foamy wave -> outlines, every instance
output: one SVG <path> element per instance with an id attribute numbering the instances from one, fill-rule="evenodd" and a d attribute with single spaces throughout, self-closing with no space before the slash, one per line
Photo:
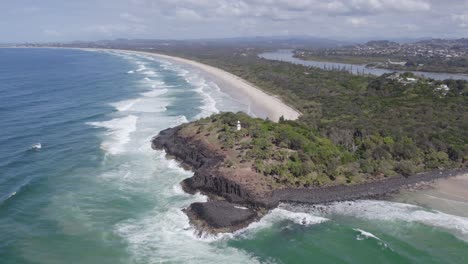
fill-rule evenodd
<path id="1" fill-rule="evenodd" d="M 180 184 L 181 183 L 177 183 L 177 184 L 173 186 L 172 191 L 173 189 L 174 194 L 179 195 L 191 195 L 185 192 Z"/>
<path id="2" fill-rule="evenodd" d="M 180 69 L 180 67 L 177 71 L 179 76 L 183 77 L 187 76 L 190 72 L 184 69 Z"/>
<path id="3" fill-rule="evenodd" d="M 167 100 L 155 97 L 143 97 L 139 103 L 134 105 L 131 109 L 133 111 L 143 113 L 159 113 L 167 111 L 167 106 L 170 104 Z"/>
<path id="4" fill-rule="evenodd" d="M 361 200 L 363 201 L 347 202 L 339 202 L 331 204 L 328 208 L 329 212 L 333 214 L 347 215 L 359 218 L 372 219 L 370 220 L 393 221 L 418 222 L 426 225 L 454 231 L 461 238 L 468 241 L 468 218 L 451 215 L 436 211 L 430 211 L 418 206 L 393 202 L 383 201 Z"/>
<path id="5" fill-rule="evenodd" d="M 17 191 L 15 191 L 7 195 L 5 195 L 2 197 L 0 197 L 0 205 L 17 194 Z M 19 189 L 22 187 L 18 188 Z"/>
<path id="6" fill-rule="evenodd" d="M 206 117 L 219 112 L 216 106 L 216 102 L 212 96 L 212 89 L 217 89 L 212 87 L 208 84 L 206 80 L 195 74 L 192 74 L 185 77 L 186 81 L 190 84 L 195 87 L 195 92 L 202 96 L 203 104 L 200 108 L 201 112 L 194 118 L 198 119 L 204 117 Z"/>
<path id="7" fill-rule="evenodd" d="M 183 116 L 179 116 L 171 123 L 176 126 L 181 124 L 189 122 L 187 118 L 185 117 L 187 116 L 185 116 L 181 115 Z"/>
<path id="8" fill-rule="evenodd" d="M 207 242 L 212 242 L 221 240 L 225 240 L 239 238 L 249 238 L 254 235 L 259 231 L 264 229 L 271 228 L 274 224 L 279 223 L 285 221 L 289 221 L 299 225 L 308 226 L 322 223 L 330 219 L 306 213 L 300 212 L 294 212 L 281 208 L 275 208 L 262 218 L 258 221 L 250 224 L 247 227 L 234 232 L 235 233 L 226 233 L 212 234 L 204 233 L 200 235 L 196 230 L 192 230 L 193 235 L 194 239 L 196 239 Z"/>
<path id="9" fill-rule="evenodd" d="M 174 65 L 171 62 L 163 60 L 159 60 L 160 64 L 161 67 L 166 70 L 173 70 L 173 68 L 170 68 Z"/>
<path id="10" fill-rule="evenodd" d="M 146 71 L 142 72 L 143 74 L 151 76 L 158 76 L 156 72 L 151 70 Z"/>
<path id="11" fill-rule="evenodd" d="M 155 89 L 160 88 L 166 88 L 171 87 L 173 86 L 169 86 L 163 81 L 158 80 L 154 80 L 147 78 L 149 79 L 145 79 L 145 81 L 149 81 L 153 84 L 151 84 L 151 88 Z"/>
<path id="12" fill-rule="evenodd" d="M 106 134 L 107 138 L 101 143 L 101 148 L 110 154 L 114 155 L 119 154 L 124 152 L 125 150 L 124 146 L 130 141 L 130 134 L 136 130 L 137 117 L 132 115 L 126 117 L 120 118 L 116 118 L 108 121 L 98 122 L 91 122 L 87 124 L 101 128 L 106 128 L 107 132 Z"/>
<path id="13" fill-rule="evenodd" d="M 128 199 L 129 203 L 136 202 L 135 213 L 129 218 L 123 220 L 111 227 L 112 231 L 122 239 L 126 246 L 126 252 L 133 258 L 129 262 L 142 263 L 194 263 L 209 263 L 222 261 L 228 263 L 251 263 L 257 261 L 247 253 L 224 244 L 214 244 L 198 239 L 194 234 L 195 230 L 190 226 L 188 217 L 181 211 L 195 201 L 207 201 L 207 197 L 201 194 L 191 195 L 182 191 L 179 184 L 182 179 L 193 176 L 192 172 L 184 170 L 176 160 L 167 160 L 163 151 L 152 151 L 149 140 L 161 130 L 173 126 L 188 122 L 182 111 L 169 114 L 163 112 L 154 114 L 153 112 L 163 111 L 172 99 L 164 95 L 170 88 L 157 77 L 152 77 L 150 73 L 152 67 L 157 74 L 168 73 L 140 56 L 128 55 L 129 59 L 136 63 L 133 67 L 140 80 L 135 83 L 142 88 L 140 98 L 121 101 L 112 105 L 119 111 L 118 115 L 132 115 L 101 122 L 88 123 L 96 127 L 104 128 L 102 148 L 111 154 L 122 154 L 118 156 L 108 155 L 102 163 L 104 169 L 96 179 L 104 182 L 107 186 L 116 190 L 113 194 L 123 199 Z M 193 100 L 195 104 L 199 99 L 197 95 Z M 175 85 L 179 85 L 179 80 L 174 80 Z M 179 250 L 182 248 L 190 248 L 190 250 Z M 174 76 L 172 71 L 169 76 Z"/>
<path id="14" fill-rule="evenodd" d="M 178 208 L 172 208 L 162 212 L 157 212 L 142 219 L 126 221 L 116 226 L 116 233 L 127 240 L 129 245 L 129 249 L 136 263 L 144 262 L 157 263 L 161 262 L 174 263 L 212 263 L 214 259 L 216 262 L 237 263 L 256 263 L 256 260 L 243 252 L 231 247 L 222 247 L 212 246 L 208 241 L 204 242 L 194 238 L 193 234 L 186 215 Z M 179 250 L 182 248 L 190 248 L 190 250 Z"/>
<path id="15" fill-rule="evenodd" d="M 148 211 L 143 215 L 139 215 L 135 218 L 123 221 L 114 226 L 115 233 L 124 239 L 128 245 L 128 249 L 135 263 L 157 263 L 161 262 L 188 263 L 192 262 L 203 263 L 211 263 L 214 259 L 231 263 L 250 263 L 254 261 L 250 256 L 233 248 L 213 246 L 206 241 L 202 241 L 194 236 L 194 229 L 190 226 L 188 218 L 181 209 L 194 202 L 202 202 L 207 200 L 206 196 L 200 194 L 192 195 L 185 193 L 178 184 L 183 178 L 190 177 L 193 173 L 183 170 L 176 161 L 166 159 L 164 151 L 155 151 L 157 161 L 153 163 L 158 174 L 150 173 L 154 177 L 162 177 L 156 179 L 160 184 L 153 184 L 151 188 L 142 183 L 140 174 L 133 175 L 135 183 L 146 187 L 142 189 L 150 189 L 150 193 L 155 195 L 154 199 L 158 202 L 157 209 Z M 179 250 L 182 248 L 190 248 L 190 251 Z M 151 182 L 148 178 L 148 183 L 156 181 L 153 177 Z"/>
<path id="16" fill-rule="evenodd" d="M 377 243 L 385 248 L 389 248 L 387 244 L 383 242 L 380 238 L 369 232 L 362 230 L 363 229 L 354 228 L 353 230 L 359 233 L 356 237 L 356 240 L 361 241 L 368 239 L 373 239 L 377 241 Z"/>
<path id="17" fill-rule="evenodd" d="M 131 100 L 126 100 L 115 103 L 113 103 L 110 105 L 114 107 L 119 111 L 128 111 L 132 106 L 141 101 L 141 99 L 129 99 Z"/>
<path id="18" fill-rule="evenodd" d="M 154 98 L 160 95 L 165 94 L 168 90 L 155 90 L 142 93 L 143 98 L 131 99 L 110 104 L 121 112 L 129 111 L 145 113 L 158 113 L 163 112 L 167 110 L 167 105 L 170 103 L 162 99 Z"/>
<path id="19" fill-rule="evenodd" d="M 308 213 L 300 212 L 295 212 L 291 211 L 281 208 L 276 208 L 271 211 L 259 221 L 251 224 L 246 228 L 237 232 L 237 234 L 243 234 L 243 233 L 272 227 L 276 223 L 283 221 L 290 221 L 296 224 L 307 226 L 322 223 L 329 220 L 329 219 L 319 216 L 313 215 Z"/>
<path id="20" fill-rule="evenodd" d="M 167 93 L 169 91 L 166 89 L 161 89 L 157 90 L 153 90 L 146 92 L 142 93 L 143 96 L 148 97 L 156 97 Z"/>
<path id="21" fill-rule="evenodd" d="M 142 71 L 146 70 L 146 66 L 142 64 L 140 64 L 139 68 L 134 71 L 138 72 L 142 72 Z"/>
<path id="22" fill-rule="evenodd" d="M 357 236 L 357 240 L 363 240 L 367 238 L 372 238 L 380 241 L 382 240 L 373 234 L 369 232 L 365 231 L 361 229 L 354 228 L 353 230 L 360 233 Z"/>

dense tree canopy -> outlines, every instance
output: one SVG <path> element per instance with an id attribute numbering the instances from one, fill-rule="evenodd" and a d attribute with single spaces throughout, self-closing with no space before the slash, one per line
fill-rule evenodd
<path id="1" fill-rule="evenodd" d="M 378 77 L 353 75 L 343 71 L 328 71 L 284 62 L 270 61 L 258 58 L 256 50 L 218 50 L 214 49 L 193 51 L 189 49 L 174 53 L 224 69 L 245 79 L 270 93 L 281 96 L 283 100 L 301 111 L 302 115 L 298 121 L 281 121 L 279 125 L 264 121 L 256 121 L 255 129 L 248 129 L 254 139 L 250 157 L 257 160 L 258 169 L 267 174 L 316 175 L 317 179 L 332 179 L 346 175 L 348 181 L 362 177 L 392 176 L 398 174 L 408 175 L 425 170 L 464 166 L 468 159 L 468 81 L 450 80 L 441 81 L 419 78 L 415 81 L 407 81 L 415 77 L 409 73 L 398 76 L 389 74 Z M 289 160 L 287 165 L 278 166 L 258 162 L 276 152 L 269 153 L 271 146 L 289 149 L 296 152 L 298 156 L 278 157 Z"/>

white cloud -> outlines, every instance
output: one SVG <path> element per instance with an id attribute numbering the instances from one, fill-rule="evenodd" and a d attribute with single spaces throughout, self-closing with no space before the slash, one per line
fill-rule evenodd
<path id="1" fill-rule="evenodd" d="M 348 1 L 333 1 L 327 5 L 329 12 L 345 15 L 359 14 L 364 15 L 375 15 L 383 13 L 406 12 L 425 12 L 431 10 L 431 5 L 428 1 L 422 0 L 350 0 Z"/>
<path id="2" fill-rule="evenodd" d="M 313 15 L 339 15 L 350 16 L 375 15 L 384 13 L 407 12 L 425 12 L 431 10 L 431 3 L 427 0 L 335 0 L 331 1 L 327 0 L 222 0 L 181 0 L 177 1 L 169 0 L 146 0 L 146 5 L 166 16 L 182 17 L 183 14 L 191 18 L 210 19 L 215 18 L 238 17 L 261 18 L 275 20 L 290 20 L 303 19 Z"/>
<path id="3" fill-rule="evenodd" d="M 175 18 L 183 20 L 190 20 L 195 21 L 202 20 L 202 18 L 195 10 L 184 8 L 177 8 L 175 11 Z"/>
<path id="4" fill-rule="evenodd" d="M 43 32 L 44 35 L 48 37 L 59 37 L 63 35 L 59 32 L 59 31 L 51 29 L 44 29 Z"/>
<path id="5" fill-rule="evenodd" d="M 351 17 L 347 19 L 348 22 L 352 24 L 352 25 L 357 27 L 358 26 L 366 25 L 367 23 L 367 19 L 360 17 Z"/>
<path id="6" fill-rule="evenodd" d="M 138 24 L 100 24 L 96 25 L 92 25 L 87 27 L 83 29 L 83 31 L 91 33 L 96 33 L 104 35 L 109 37 L 120 36 L 123 34 L 127 34 L 144 33 L 147 29 L 148 28 L 144 25 Z"/>
<path id="7" fill-rule="evenodd" d="M 124 20 L 135 23 L 139 23 L 143 22 L 143 19 L 136 16 L 127 12 L 125 12 L 120 14 L 120 18 L 122 18 Z"/>
<path id="8" fill-rule="evenodd" d="M 103 37 L 154 38 L 184 38 L 268 35 L 288 34 L 303 35 L 312 35 L 332 38 L 343 37 L 387 38 L 398 37 L 450 37 L 465 36 L 468 25 L 468 0 L 279 0 L 94 0 L 64 1 L 42 0 L 41 4 L 29 5 L 15 1 L 5 2 L 0 9 L 0 22 L 7 26 L 0 27 L 0 38 L 24 40 L 31 39 L 51 39 L 61 34 L 70 39 L 99 39 Z"/>
<path id="9" fill-rule="evenodd" d="M 405 24 L 401 25 L 402 28 L 407 31 L 415 31 L 420 30 L 420 27 L 414 24 Z"/>
<path id="10" fill-rule="evenodd" d="M 452 14 L 452 20 L 457 23 L 459 27 L 465 28 L 468 27 L 468 13 L 463 13 L 465 14 Z"/>

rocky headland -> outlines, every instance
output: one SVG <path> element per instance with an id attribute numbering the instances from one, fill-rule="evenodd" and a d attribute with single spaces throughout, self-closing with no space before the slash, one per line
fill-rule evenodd
<path id="1" fill-rule="evenodd" d="M 351 184 L 337 183 L 333 184 L 327 183 L 320 186 L 291 184 L 284 181 L 279 177 L 266 175 L 255 168 L 254 161 L 246 160 L 245 154 L 248 144 L 242 144 L 242 137 L 238 138 L 239 143 L 235 143 L 230 147 L 223 143 L 219 132 L 209 128 L 209 120 L 186 124 L 161 131 L 152 141 L 152 149 L 165 150 L 168 156 L 177 160 L 185 167 L 191 169 L 194 173 L 193 177 L 184 180 L 181 184 L 184 190 L 189 193 L 201 192 L 209 196 L 209 201 L 205 203 L 194 203 L 184 210 L 189 217 L 192 224 L 201 232 L 217 233 L 222 232 L 231 232 L 245 227 L 251 222 L 259 219 L 270 209 L 274 208 L 281 202 L 318 204 L 383 196 L 400 190 L 404 188 L 412 188 L 423 182 L 430 182 L 437 179 L 460 175 L 468 172 L 467 168 L 444 170 L 434 170 L 409 176 L 398 175 L 390 177 L 373 178 L 362 182 Z"/>

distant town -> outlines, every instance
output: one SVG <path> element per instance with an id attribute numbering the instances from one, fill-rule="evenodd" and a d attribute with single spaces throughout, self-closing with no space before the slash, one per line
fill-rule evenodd
<path id="1" fill-rule="evenodd" d="M 394 70 L 457 73 L 468 74 L 468 38 L 454 39 L 434 39 L 403 43 L 385 40 L 370 41 L 363 44 L 344 44 L 338 41 L 307 37 L 276 38 L 258 37 L 254 38 L 224 39 L 216 40 L 206 39 L 184 41 L 172 40 L 128 39 L 105 40 L 89 42 L 79 41 L 64 43 L 57 42 L 45 43 L 33 43 L 11 44 L 6 46 L 27 47 L 69 47 L 92 48 L 112 48 L 169 51 L 175 48 L 181 51 L 186 48 L 190 49 L 194 46 L 209 46 L 229 48 L 232 44 L 236 42 L 237 52 L 243 52 L 254 49 L 257 53 L 262 51 L 278 49 L 290 49 L 294 50 L 295 57 L 305 60 L 324 61 L 357 64 L 365 65 L 370 68 L 382 68 Z"/>
<path id="2" fill-rule="evenodd" d="M 371 67 L 387 68 L 401 70 L 415 70 L 441 72 L 468 73 L 468 38 L 452 39 L 454 40 L 438 39 L 425 40 L 409 43 L 399 43 L 387 40 L 375 41 L 371 41 L 364 44 L 349 45 L 341 47 L 335 48 L 299 49 L 295 51 L 295 56 L 302 59 L 321 60 L 365 64 Z"/>

